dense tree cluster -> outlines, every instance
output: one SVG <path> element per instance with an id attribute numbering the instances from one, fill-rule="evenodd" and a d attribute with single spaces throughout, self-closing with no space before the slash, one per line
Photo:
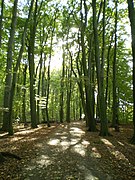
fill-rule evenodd
<path id="1" fill-rule="evenodd" d="M 135 13 L 133 1 L 115 0 L 94 0 L 90 1 L 84 0 L 51 1 L 37 0 L 25 1 L 17 0 L 11 1 L 1 0 L 0 33 L 0 89 L 1 91 L 0 98 L 2 130 L 13 134 L 13 123 L 17 120 L 25 124 L 31 121 L 31 127 L 36 128 L 39 123 L 46 122 L 49 128 L 51 120 L 59 122 L 81 119 L 84 114 L 86 122 L 89 131 L 96 131 L 96 119 L 100 119 L 101 124 L 100 135 L 106 136 L 109 135 L 108 126 L 108 122 L 118 131 L 119 123 L 135 122 L 135 112 L 134 108 L 135 96 L 133 92 L 135 85 L 132 81 L 132 52 L 133 49 L 133 60 L 134 58 L 134 23 Z M 130 32 L 129 19 L 131 23 L 132 45 L 132 51 L 129 45 Z M 54 62 L 56 67 L 58 63 L 61 63 L 61 67 L 51 69 Z M 132 141 L 135 142 L 135 134 Z M 135 71 L 133 67 L 133 78 Z"/>

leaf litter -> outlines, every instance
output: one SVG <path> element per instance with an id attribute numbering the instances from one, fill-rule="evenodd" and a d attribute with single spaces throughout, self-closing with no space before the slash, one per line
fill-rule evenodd
<path id="1" fill-rule="evenodd" d="M 17 160 L 13 158 L 6 158 L 5 162 L 0 164 L 0 179 L 8 180 L 41 180 L 98 180 L 96 179 L 103 180 L 130 180 L 135 179 L 135 146 L 128 143 L 128 139 L 132 136 L 133 131 L 132 126 L 128 125 L 124 126 L 120 126 L 120 133 L 116 132 L 110 127 L 110 131 L 113 136 L 107 137 L 103 137 L 99 136 L 99 132 L 90 132 L 86 131 L 85 123 L 81 121 L 76 122 L 60 124 L 54 123 L 49 129 L 46 125 L 41 125 L 36 129 L 25 128 L 17 129 L 13 137 L 9 137 L 5 134 L 0 136 L 0 151 L 10 152 L 19 156 L 23 159 Z"/>

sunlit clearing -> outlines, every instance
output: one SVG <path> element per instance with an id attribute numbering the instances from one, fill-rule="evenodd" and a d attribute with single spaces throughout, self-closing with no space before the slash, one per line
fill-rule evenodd
<path id="1" fill-rule="evenodd" d="M 73 127 L 69 129 L 71 130 L 70 131 L 71 135 L 75 136 L 79 136 L 79 137 L 85 134 L 85 132 L 78 128 Z"/>
<path id="2" fill-rule="evenodd" d="M 37 159 L 39 160 L 35 162 L 37 163 L 39 167 L 47 166 L 51 164 L 52 162 L 48 156 L 44 155 L 43 155 Z"/>
<path id="3" fill-rule="evenodd" d="M 106 145 L 112 147 L 110 148 L 115 148 L 115 146 L 109 141 L 107 139 L 101 138 L 101 141 Z"/>
<path id="4" fill-rule="evenodd" d="M 50 145 L 55 145 L 55 146 L 59 144 L 60 142 L 60 140 L 58 139 L 52 139 L 47 143 Z"/>
<path id="5" fill-rule="evenodd" d="M 101 158 L 101 155 L 98 151 L 96 147 L 94 147 L 92 148 L 91 157 L 100 158 Z"/>
<path id="6" fill-rule="evenodd" d="M 85 151 L 85 147 L 83 145 L 79 144 L 75 145 L 72 149 L 73 151 L 79 154 L 84 157 L 86 152 Z"/>

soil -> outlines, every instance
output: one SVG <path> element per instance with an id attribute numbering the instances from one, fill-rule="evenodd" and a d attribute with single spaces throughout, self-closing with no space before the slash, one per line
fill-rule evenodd
<path id="1" fill-rule="evenodd" d="M 105 137 L 99 136 L 99 132 L 87 132 L 84 121 L 79 121 L 77 122 L 73 122 L 69 124 L 66 123 L 62 124 L 53 124 L 49 129 L 46 125 L 41 125 L 36 129 L 25 128 L 22 126 L 18 126 L 14 135 L 10 137 L 6 134 L 2 133 L 0 135 L 0 151 L 7 151 L 21 157 L 21 161 L 14 158 L 6 158 L 5 162 L 0 164 L 0 180 L 45 180 L 135 180 L 135 146 L 128 143 L 129 139 L 132 135 L 133 131 L 132 126 L 128 125 L 120 126 L 120 132 L 115 132 L 111 127 L 110 131 L 113 136 Z"/>

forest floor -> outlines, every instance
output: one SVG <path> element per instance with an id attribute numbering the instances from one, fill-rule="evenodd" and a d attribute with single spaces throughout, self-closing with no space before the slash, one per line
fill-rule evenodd
<path id="1" fill-rule="evenodd" d="M 10 137 L 6 134 L 0 134 L 0 151 L 7 151 L 17 155 L 23 159 L 18 160 L 14 158 L 6 158 L 5 162 L 0 164 L 0 180 L 68 180 L 130 180 L 135 179 L 135 146 L 128 143 L 128 141 L 132 134 L 134 130 L 128 125 L 120 126 L 120 133 L 116 132 L 115 133 L 113 129 L 109 129 L 113 136 L 108 137 L 104 137 L 98 136 L 99 132 L 94 132 L 94 133 L 86 131 L 85 123 L 81 121 L 79 122 L 73 122 L 69 124 L 66 123 L 62 124 L 54 124 L 49 128 L 44 125 L 39 126 L 37 129 L 23 128 L 23 126 L 19 126 L 14 136 L 10 136 Z"/>

